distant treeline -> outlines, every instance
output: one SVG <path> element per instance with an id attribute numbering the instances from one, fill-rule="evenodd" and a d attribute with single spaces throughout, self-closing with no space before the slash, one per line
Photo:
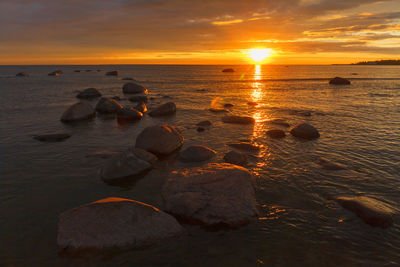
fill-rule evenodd
<path id="1" fill-rule="evenodd" d="M 351 64 L 355 65 L 400 65 L 400 60 L 380 60 L 378 61 L 365 61 L 354 63 Z"/>

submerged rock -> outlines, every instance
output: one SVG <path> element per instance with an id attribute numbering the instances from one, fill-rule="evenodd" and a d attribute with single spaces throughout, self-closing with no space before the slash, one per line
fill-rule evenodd
<path id="1" fill-rule="evenodd" d="M 161 125 L 151 126 L 144 129 L 137 137 L 135 147 L 141 148 L 158 156 L 163 156 L 168 155 L 179 149 L 183 144 L 184 138 L 175 127 L 167 124 L 163 124 Z"/>
<path id="2" fill-rule="evenodd" d="M 138 93 L 146 94 L 148 93 L 147 89 L 144 86 L 131 82 L 124 84 L 122 90 L 123 88 L 123 93 L 128 94 L 140 94 Z"/>
<path id="3" fill-rule="evenodd" d="M 205 128 L 203 127 L 199 127 L 195 130 L 197 130 L 197 132 L 204 132 L 205 130 Z"/>
<path id="4" fill-rule="evenodd" d="M 82 101 L 75 104 L 70 107 L 63 113 L 61 119 L 59 119 L 63 122 L 71 122 L 84 120 L 93 118 L 95 115 L 95 111 L 89 103 L 85 101 Z"/>
<path id="5" fill-rule="evenodd" d="M 102 97 L 97 104 L 95 108 L 96 111 L 100 113 L 116 113 L 120 111 L 123 107 L 123 106 L 113 99 L 112 98 Z"/>
<path id="6" fill-rule="evenodd" d="M 338 77 L 336 77 L 329 81 L 329 84 L 338 85 L 350 85 L 351 83 L 350 81 L 344 78 Z"/>
<path id="7" fill-rule="evenodd" d="M 187 169 L 177 170 L 170 173 L 162 189 L 162 196 L 164 200 L 166 211 L 179 217 L 208 225 L 222 224 L 233 227 L 242 225 L 247 223 L 254 218 L 257 214 L 254 189 L 250 172 L 246 169 L 242 167 L 226 163 L 210 163 L 205 166 Z"/>
<path id="8" fill-rule="evenodd" d="M 285 127 L 290 127 L 289 123 L 288 123 L 283 119 L 274 119 L 266 121 L 266 123 L 273 124 Z"/>
<path id="9" fill-rule="evenodd" d="M 321 166 L 321 168 L 328 170 L 347 170 L 347 168 L 343 165 L 339 163 L 335 163 L 330 161 L 326 159 L 321 157 L 316 162 L 317 164 Z"/>
<path id="10" fill-rule="evenodd" d="M 320 135 L 317 129 L 313 126 L 309 124 L 305 123 L 300 123 L 302 124 L 299 124 L 289 131 L 294 136 L 299 138 L 311 140 L 311 139 L 315 139 L 320 137 Z"/>
<path id="11" fill-rule="evenodd" d="M 79 95 L 75 96 L 78 98 L 84 99 L 88 99 L 92 98 L 101 97 L 101 94 L 97 89 L 93 88 L 88 88 L 83 91 L 77 94 Z"/>
<path id="12" fill-rule="evenodd" d="M 245 116 L 226 116 L 222 118 L 222 122 L 226 123 L 239 124 L 253 124 L 255 123 L 255 119 L 251 117 Z"/>
<path id="13" fill-rule="evenodd" d="M 139 111 L 131 107 L 124 107 L 117 111 L 117 119 L 118 123 L 135 122 L 133 121 L 141 120 L 143 116 L 143 114 Z"/>
<path id="14" fill-rule="evenodd" d="M 226 108 L 230 108 L 234 106 L 233 104 L 227 103 L 223 105 L 225 109 Z"/>
<path id="15" fill-rule="evenodd" d="M 228 69 L 223 69 L 222 72 L 235 72 L 235 70 L 231 68 L 226 68 Z"/>
<path id="16" fill-rule="evenodd" d="M 372 226 L 377 227 L 387 228 L 393 224 L 393 216 L 396 212 L 389 206 L 382 202 L 375 199 L 363 196 L 356 197 L 339 197 L 335 200 L 343 207 L 355 213 L 359 217 L 366 223 Z"/>
<path id="17" fill-rule="evenodd" d="M 247 156 L 244 154 L 239 152 L 233 151 L 229 151 L 231 152 L 226 153 L 223 159 L 224 159 L 225 162 L 237 165 L 245 165 L 247 162 Z"/>
<path id="18" fill-rule="evenodd" d="M 57 241 L 58 247 L 62 249 L 80 250 L 89 249 L 136 248 L 155 244 L 165 239 L 183 234 L 185 231 L 181 225 L 170 215 L 150 205 L 129 199 L 115 198 L 106 198 L 63 212 L 59 217 Z"/>
<path id="19" fill-rule="evenodd" d="M 153 117 L 159 116 L 163 116 L 172 115 L 176 113 L 176 107 L 175 103 L 171 102 L 167 102 L 169 103 L 166 103 L 157 107 L 157 108 L 151 110 L 148 114 Z"/>
<path id="20" fill-rule="evenodd" d="M 179 160 L 185 162 L 200 162 L 208 160 L 212 158 L 216 153 L 215 151 L 207 147 L 199 145 L 194 145 L 187 148 L 181 152 L 179 156 Z"/>
<path id="21" fill-rule="evenodd" d="M 204 127 L 208 127 L 212 125 L 212 123 L 208 120 L 204 120 L 206 121 L 202 121 L 196 124 L 197 126 Z"/>
<path id="22" fill-rule="evenodd" d="M 258 104 L 259 103 L 252 101 L 247 102 L 248 105 L 253 106 L 257 106 Z"/>
<path id="23" fill-rule="evenodd" d="M 109 71 L 108 73 L 107 71 L 105 75 L 108 76 L 118 76 L 119 72 L 118 74 L 118 71 Z"/>
<path id="24" fill-rule="evenodd" d="M 16 76 L 19 77 L 28 77 L 29 75 L 28 74 L 24 72 L 19 72 L 21 73 L 17 73 Z"/>
<path id="25" fill-rule="evenodd" d="M 33 138 L 40 141 L 45 142 L 60 142 L 71 137 L 71 134 L 67 133 L 57 133 L 55 134 L 35 135 Z"/>
<path id="26" fill-rule="evenodd" d="M 209 111 L 215 113 L 229 113 L 229 111 L 222 108 L 209 108 Z"/>
<path id="27" fill-rule="evenodd" d="M 247 142 L 242 142 L 238 143 L 231 143 L 227 145 L 229 146 L 236 149 L 242 150 L 249 151 L 253 152 L 260 151 L 260 147 L 257 146 Z"/>
<path id="28" fill-rule="evenodd" d="M 266 132 L 266 133 L 269 137 L 274 138 L 282 138 L 286 136 L 285 132 L 281 130 L 277 129 L 273 129 Z"/>

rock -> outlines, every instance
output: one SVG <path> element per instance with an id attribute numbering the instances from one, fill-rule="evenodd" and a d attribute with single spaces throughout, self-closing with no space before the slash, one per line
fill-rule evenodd
<path id="1" fill-rule="evenodd" d="M 24 72 L 19 72 L 21 73 L 17 73 L 16 76 L 19 77 L 28 77 L 29 75 L 28 74 Z"/>
<path id="2" fill-rule="evenodd" d="M 137 121 L 142 119 L 143 115 L 141 112 L 131 107 L 124 107 L 117 111 L 117 119 L 118 123 L 124 123 Z"/>
<path id="3" fill-rule="evenodd" d="M 131 151 L 139 158 L 150 163 L 153 163 L 157 161 L 158 160 L 157 156 L 143 149 L 139 148 L 136 148 L 134 147 L 129 150 Z"/>
<path id="4" fill-rule="evenodd" d="M 209 111 L 215 113 L 229 113 L 229 111 L 222 108 L 209 108 Z"/>
<path id="5" fill-rule="evenodd" d="M 320 135 L 317 129 L 311 125 L 306 123 L 303 123 L 299 124 L 292 129 L 290 131 L 291 134 L 296 137 L 310 140 L 313 139 L 319 138 L 320 136 Z"/>
<path id="6" fill-rule="evenodd" d="M 119 153 L 118 152 L 110 151 L 102 150 L 104 151 L 97 151 L 90 154 L 86 155 L 87 158 L 91 158 L 106 159 L 110 158 L 115 155 Z"/>
<path id="7" fill-rule="evenodd" d="M 358 75 L 358 73 L 351 73 L 351 75 Z"/>
<path id="8" fill-rule="evenodd" d="M 79 70 L 74 70 L 74 72 L 78 72 L 77 73 L 81 71 Z"/>
<path id="9" fill-rule="evenodd" d="M 116 113 L 122 109 L 123 107 L 123 106 L 113 99 L 105 97 L 102 97 L 97 104 L 95 108 L 96 111 L 100 113 Z"/>
<path id="10" fill-rule="evenodd" d="M 313 115 L 310 113 L 312 112 L 304 111 L 302 112 L 300 112 L 297 114 L 308 117 Z"/>
<path id="11" fill-rule="evenodd" d="M 336 77 L 329 81 L 329 84 L 338 85 L 350 85 L 351 83 L 350 81 L 344 78 L 338 77 Z"/>
<path id="12" fill-rule="evenodd" d="M 45 142 L 60 142 L 71 137 L 71 134 L 67 133 L 57 133 L 55 134 L 35 135 L 33 138 L 40 141 Z"/>
<path id="13" fill-rule="evenodd" d="M 257 106 L 258 104 L 259 103 L 252 101 L 247 102 L 248 105 L 253 106 Z"/>
<path id="14" fill-rule="evenodd" d="M 206 121 L 202 121 L 196 124 L 197 126 L 204 127 L 208 127 L 212 125 L 212 123 L 208 120 L 204 120 Z"/>
<path id="15" fill-rule="evenodd" d="M 109 76 L 118 76 L 119 72 L 118 74 L 118 71 L 109 71 L 111 72 L 106 72 L 106 74 L 104 75 Z"/>
<path id="16" fill-rule="evenodd" d="M 123 93 L 128 94 L 140 94 L 138 93 L 146 94 L 148 93 L 147 89 L 141 85 L 131 82 L 124 84 L 122 90 L 123 88 Z"/>
<path id="17" fill-rule="evenodd" d="M 257 214 L 254 189 L 250 172 L 246 169 L 242 167 L 226 163 L 210 163 L 205 166 L 174 171 L 169 174 L 162 189 L 162 196 L 164 200 L 166 211 L 179 217 L 208 225 L 222 224 L 234 227 L 242 225 L 247 223 L 254 218 Z"/>
<path id="18" fill-rule="evenodd" d="M 197 130 L 197 132 L 201 132 L 205 131 L 205 128 L 201 127 L 199 127 L 195 130 Z"/>
<path id="19" fill-rule="evenodd" d="M 91 249 L 137 248 L 154 244 L 166 239 L 186 233 L 183 227 L 170 215 L 150 205 L 133 200 L 118 198 L 105 198 L 64 212 L 59 216 L 57 243 L 60 249 L 80 250 Z"/>
<path id="20" fill-rule="evenodd" d="M 83 91 L 77 94 L 79 95 L 75 96 L 78 98 L 84 99 L 88 99 L 92 98 L 101 97 L 101 94 L 97 89 L 93 88 L 88 88 Z"/>
<path id="21" fill-rule="evenodd" d="M 163 95 L 162 98 L 167 99 L 171 99 L 172 97 L 167 95 Z"/>
<path id="22" fill-rule="evenodd" d="M 147 108 L 145 104 L 146 103 L 140 102 L 142 103 L 138 103 L 135 107 L 135 109 L 143 113 L 147 112 Z"/>
<path id="23" fill-rule="evenodd" d="M 70 107 L 62 114 L 61 121 L 64 122 L 68 122 L 79 121 L 93 118 L 95 115 L 95 111 L 89 103 L 85 101 L 82 101 L 75 104 Z"/>
<path id="24" fill-rule="evenodd" d="M 273 119 L 265 122 L 268 123 L 277 125 L 285 127 L 290 127 L 289 123 L 288 123 L 283 119 Z"/>
<path id="25" fill-rule="evenodd" d="M 158 156 L 164 156 L 172 153 L 180 148 L 183 144 L 184 139 L 182 135 L 178 131 L 175 127 L 167 124 L 163 124 L 161 125 L 151 126 L 144 129 L 137 137 L 135 147 L 141 148 Z"/>
<path id="26" fill-rule="evenodd" d="M 260 147 L 257 146 L 247 142 L 242 142 L 238 143 L 231 143 L 227 145 L 229 146 L 236 149 L 242 150 L 249 151 L 253 152 L 260 151 Z"/>
<path id="27" fill-rule="evenodd" d="M 147 95 L 139 95 L 135 96 L 129 97 L 129 101 L 134 102 L 142 102 L 146 103 L 148 102 L 148 98 Z"/>
<path id="28" fill-rule="evenodd" d="M 49 73 L 48 76 L 58 76 L 61 74 L 59 73 L 54 71 L 54 72 Z"/>
<path id="29" fill-rule="evenodd" d="M 395 212 L 391 207 L 382 202 L 375 199 L 363 196 L 356 197 L 339 197 L 335 200 L 343 207 L 355 213 L 359 217 L 366 223 L 372 226 L 377 227 L 387 228 L 393 224 L 393 216 Z"/>
<path id="30" fill-rule="evenodd" d="M 286 136 L 285 132 L 281 130 L 277 129 L 273 129 L 266 132 L 266 133 L 269 137 L 274 138 L 282 138 Z"/>
<path id="31" fill-rule="evenodd" d="M 347 169 L 344 165 L 337 163 L 332 162 L 326 159 L 321 157 L 316 162 L 317 164 L 321 166 L 321 168 L 328 170 L 347 170 Z"/>
<path id="32" fill-rule="evenodd" d="M 247 162 L 247 156 L 244 154 L 239 152 L 233 151 L 229 151 L 231 152 L 226 153 L 223 159 L 224 159 L 225 162 L 237 165 L 245 165 Z"/>
<path id="33" fill-rule="evenodd" d="M 222 118 L 222 122 L 226 123 L 241 124 L 253 124 L 255 123 L 255 119 L 251 117 L 245 116 L 226 116 Z"/>
<path id="34" fill-rule="evenodd" d="M 223 105 L 225 109 L 226 108 L 230 108 L 234 106 L 233 104 L 228 103 Z"/>
<path id="35" fill-rule="evenodd" d="M 226 68 L 228 69 L 223 69 L 222 72 L 235 72 L 235 70 L 231 68 Z"/>
<path id="36" fill-rule="evenodd" d="M 179 160 L 185 162 L 200 162 L 208 160 L 212 158 L 216 153 L 215 151 L 207 147 L 199 145 L 194 145 L 185 149 L 185 150 L 180 153 Z"/>
<path id="37" fill-rule="evenodd" d="M 124 77 L 126 78 L 122 78 L 122 80 L 130 80 L 134 81 L 136 80 L 130 77 Z"/>
<path id="38" fill-rule="evenodd" d="M 168 102 L 154 109 L 149 112 L 149 115 L 153 117 L 160 116 L 172 115 L 176 113 L 176 107 L 175 103 L 171 102 Z"/>
<path id="39" fill-rule="evenodd" d="M 148 162 L 143 160 L 139 158 L 133 153 L 130 151 L 119 153 L 109 159 L 101 169 L 101 179 L 105 182 L 111 184 L 128 181 L 129 180 L 143 175 L 152 168 Z"/>

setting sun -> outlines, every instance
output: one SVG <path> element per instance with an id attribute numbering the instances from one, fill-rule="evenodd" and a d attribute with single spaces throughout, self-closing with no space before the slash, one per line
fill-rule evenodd
<path id="1" fill-rule="evenodd" d="M 263 61 L 269 57 L 270 57 L 273 51 L 271 49 L 265 48 L 263 49 L 251 49 L 247 50 L 247 54 L 254 62 L 259 63 Z"/>

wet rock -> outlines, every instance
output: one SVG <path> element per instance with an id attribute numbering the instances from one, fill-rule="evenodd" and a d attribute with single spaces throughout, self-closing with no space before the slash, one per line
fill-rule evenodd
<path id="1" fill-rule="evenodd" d="M 131 151 L 139 158 L 150 163 L 153 163 L 157 161 L 158 160 L 157 156 L 143 149 L 134 147 L 129 151 Z"/>
<path id="2" fill-rule="evenodd" d="M 134 81 L 136 80 L 130 77 L 124 77 L 126 78 L 122 78 L 122 80 L 130 80 Z"/>
<path id="3" fill-rule="evenodd" d="M 243 150 L 247 151 L 254 152 L 260 151 L 260 147 L 257 146 L 247 142 L 242 142 L 238 143 L 231 143 L 227 145 L 229 146 L 236 149 Z"/>
<path id="4" fill-rule="evenodd" d="M 257 106 L 258 104 L 259 103 L 252 101 L 247 102 L 248 105 L 253 106 Z"/>
<path id="5" fill-rule="evenodd" d="M 302 116 L 306 116 L 307 117 L 312 116 L 312 113 L 308 111 L 305 111 L 297 113 Z"/>
<path id="6" fill-rule="evenodd" d="M 95 115 L 95 111 L 89 103 L 85 101 L 82 101 L 75 104 L 70 107 L 63 113 L 61 119 L 59 119 L 63 122 L 71 122 L 84 120 L 93 118 Z"/>
<path id="7" fill-rule="evenodd" d="M 49 72 L 48 76 L 59 76 L 60 74 L 61 73 L 55 71 L 50 73 Z"/>
<path id="8" fill-rule="evenodd" d="M 143 113 L 147 112 L 147 108 L 145 103 L 141 102 L 142 103 L 138 103 L 135 107 L 135 109 Z"/>
<path id="9" fill-rule="evenodd" d="M 149 171 L 152 167 L 148 162 L 143 160 L 138 157 L 131 151 L 119 153 L 107 160 L 101 170 L 101 179 L 105 182 L 110 184 L 114 184 L 122 182 L 125 182 L 143 175 Z"/>
<path id="10" fill-rule="evenodd" d="M 168 155 L 179 149 L 183 144 L 184 138 L 175 127 L 167 124 L 163 124 L 161 125 L 151 126 L 144 129 L 137 137 L 135 147 L 141 148 L 158 156 L 163 156 Z"/>
<path id="11" fill-rule="evenodd" d="M 336 77 L 329 81 L 329 84 L 338 85 L 350 85 L 351 83 L 350 81 L 344 78 L 338 77 Z"/>
<path id="12" fill-rule="evenodd" d="M 100 113 L 106 113 L 104 114 L 111 113 L 116 113 L 122 109 L 123 107 L 123 106 L 113 99 L 105 97 L 102 97 L 97 104 L 95 108 L 96 111 Z"/>
<path id="13" fill-rule="evenodd" d="M 121 123 L 134 122 L 142 119 L 143 115 L 141 112 L 131 107 L 124 107 L 117 111 L 117 119 L 118 123 Z"/>
<path id="14" fill-rule="evenodd" d="M 16 76 L 17 77 L 28 77 L 29 75 L 28 74 L 24 72 L 19 72 L 21 73 L 17 73 Z"/>
<path id="15" fill-rule="evenodd" d="M 118 71 L 109 71 L 108 73 L 107 71 L 105 75 L 108 76 L 118 76 L 119 72 L 118 74 Z"/>
<path id="16" fill-rule="evenodd" d="M 343 207 L 355 213 L 359 217 L 366 223 L 372 226 L 377 227 L 387 228 L 393 224 L 393 216 L 395 212 L 391 207 L 382 202 L 375 199 L 363 196 L 356 197 L 339 197 L 335 200 Z"/>
<path id="17" fill-rule="evenodd" d="M 235 70 L 231 68 L 225 68 L 227 69 L 223 69 L 222 72 L 235 72 Z"/>
<path id="18" fill-rule="evenodd" d="M 257 214 L 254 189 L 250 172 L 246 169 L 242 167 L 226 163 L 210 163 L 203 167 L 177 170 L 170 173 L 162 189 L 162 196 L 164 200 L 166 211 L 175 215 L 181 218 L 208 225 L 222 224 L 234 227 L 242 225 L 247 223 L 254 218 Z"/>
<path id="19" fill-rule="evenodd" d="M 222 108 L 209 108 L 209 111 L 215 113 L 229 113 L 229 111 Z"/>
<path id="20" fill-rule="evenodd" d="M 327 159 L 321 157 L 315 162 L 322 168 L 328 170 L 347 170 L 347 168 L 343 165 L 339 163 L 335 163 L 330 161 Z"/>
<path id="21" fill-rule="evenodd" d="M 129 199 L 115 198 L 106 198 L 63 212 L 59 217 L 57 241 L 58 247 L 62 249 L 78 250 L 93 249 L 137 248 L 159 243 L 165 239 L 180 235 L 185 233 L 183 227 L 170 215 L 150 205 Z"/>
<path id="22" fill-rule="evenodd" d="M 196 124 L 197 126 L 204 127 L 208 127 L 212 125 L 212 123 L 208 120 L 204 120 L 206 121 L 202 121 Z"/>
<path id="23" fill-rule="evenodd" d="M 157 107 L 158 108 L 152 109 L 149 113 L 149 115 L 153 117 L 160 116 L 172 115 L 176 113 L 176 107 L 175 103 L 171 102 L 167 102 L 169 103 L 166 103 Z"/>
<path id="24" fill-rule="evenodd" d="M 226 116 L 222 118 L 222 122 L 226 123 L 239 124 L 253 124 L 255 123 L 255 119 L 251 117 L 245 116 Z"/>
<path id="25" fill-rule="evenodd" d="M 225 109 L 226 108 L 230 108 L 234 106 L 233 104 L 227 103 L 223 105 Z"/>
<path id="26" fill-rule="evenodd" d="M 82 99 L 88 99 L 92 98 L 101 97 L 101 94 L 97 89 L 93 88 L 88 88 L 83 91 L 79 93 L 78 93 L 76 97 Z"/>
<path id="27" fill-rule="evenodd" d="M 317 129 L 313 126 L 309 124 L 305 123 L 301 123 L 290 130 L 290 133 L 294 136 L 299 138 L 311 140 L 311 139 L 315 139 L 320 137 L 320 135 Z"/>
<path id="28" fill-rule="evenodd" d="M 147 94 L 148 92 L 146 88 L 141 85 L 131 82 L 124 84 L 122 89 L 124 94 L 139 94 L 139 93 L 143 94 Z"/>
<path id="29" fill-rule="evenodd" d="M 290 124 L 288 123 L 283 119 L 271 119 L 273 120 L 266 121 L 266 123 L 273 124 L 285 127 L 290 127 Z"/>
<path id="30" fill-rule="evenodd" d="M 142 102 L 146 103 L 148 102 L 148 98 L 147 95 L 139 95 L 135 96 L 129 97 L 129 101 L 134 102 Z"/>
<path id="31" fill-rule="evenodd" d="M 74 70 L 74 72 L 78 72 L 77 73 L 82 71 L 78 70 Z"/>
<path id="32" fill-rule="evenodd" d="M 118 152 L 103 150 L 101 151 L 97 151 L 90 154 L 86 155 L 87 158 L 92 158 L 103 159 L 107 159 L 112 157 L 119 153 Z"/>
<path id="33" fill-rule="evenodd" d="M 204 132 L 205 130 L 205 128 L 203 127 L 199 127 L 195 130 L 197 130 L 197 132 Z"/>
<path id="34" fill-rule="evenodd" d="M 245 165 L 247 162 L 247 156 L 244 154 L 239 152 L 233 151 L 229 151 L 231 152 L 226 153 L 223 159 L 224 159 L 225 162 L 237 165 Z"/>
<path id="35" fill-rule="evenodd" d="M 45 142 L 60 142 L 71 137 L 71 134 L 67 133 L 57 133 L 55 134 L 35 135 L 33 138 L 40 141 Z"/>
<path id="36" fill-rule="evenodd" d="M 286 136 L 285 132 L 281 130 L 277 129 L 273 129 L 266 132 L 266 133 L 269 137 L 274 138 L 282 138 Z"/>
<path id="37" fill-rule="evenodd" d="M 208 160 L 212 158 L 216 153 L 215 151 L 207 147 L 199 145 L 194 145 L 187 148 L 180 153 L 179 160 L 183 162 L 200 162 Z"/>

